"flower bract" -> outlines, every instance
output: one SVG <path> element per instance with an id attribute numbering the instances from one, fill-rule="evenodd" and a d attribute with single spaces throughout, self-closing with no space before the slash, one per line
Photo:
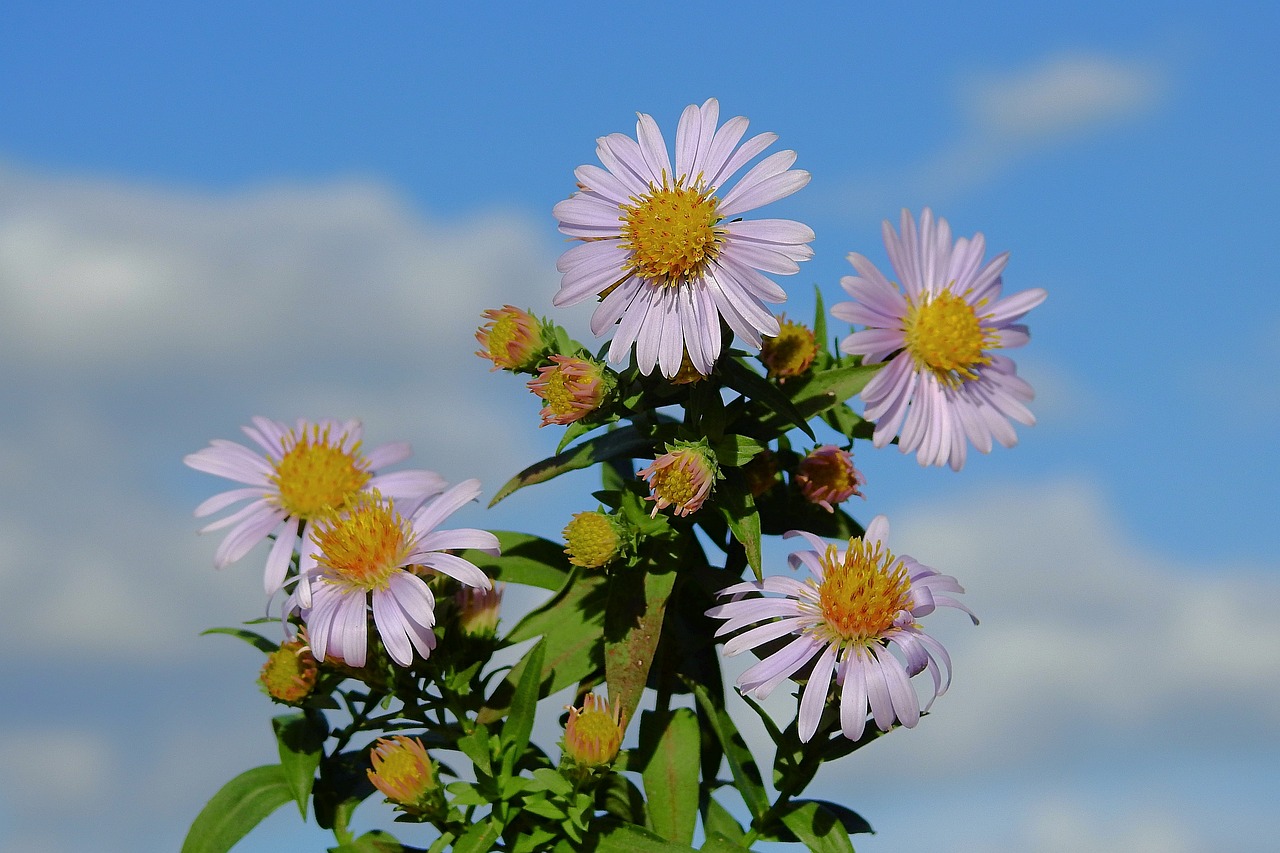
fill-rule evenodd
<path id="1" fill-rule="evenodd" d="M 738 116 L 719 126 L 719 103 L 711 98 L 700 107 L 692 104 L 683 111 L 676 133 L 674 169 L 660 127 L 650 115 L 638 114 L 636 139 L 617 133 L 597 139 L 597 154 L 604 168 L 585 164 L 574 171 L 581 189 L 553 208 L 561 231 L 581 243 L 565 252 L 557 265 L 564 277 L 552 303 L 566 307 L 594 297 L 601 300 L 592 317 L 591 329 L 598 337 L 617 324 L 607 357 L 616 364 L 625 360 L 634 344 L 639 370 L 648 375 L 657 366 L 667 379 L 677 375 L 685 349 L 698 374 L 709 375 L 722 347 L 721 319 L 744 342 L 759 348 L 762 335 L 777 335 L 778 321 L 764 304 L 785 301 L 785 291 L 763 273 L 786 275 L 798 272 L 798 262 L 811 258 L 812 230 L 799 222 L 777 219 L 742 220 L 739 215 L 794 193 L 809 182 L 809 172 L 792 169 L 796 152 L 783 150 L 764 158 L 726 190 L 726 184 L 735 174 L 776 140 L 776 134 L 762 133 L 742 142 L 749 120 Z"/>

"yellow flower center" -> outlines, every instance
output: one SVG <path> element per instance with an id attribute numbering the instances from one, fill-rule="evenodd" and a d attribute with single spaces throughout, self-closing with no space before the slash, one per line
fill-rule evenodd
<path id="1" fill-rule="evenodd" d="M 562 532 L 566 545 L 565 551 L 571 564 L 589 568 L 598 568 L 607 564 L 616 554 L 619 544 L 619 535 L 610 519 L 602 513 L 594 511 L 576 513 Z"/>
<path id="2" fill-rule="evenodd" d="M 872 547 L 858 537 L 850 540 L 843 560 L 839 560 L 836 546 L 829 546 L 823 558 L 824 579 L 818 588 L 821 614 L 831 640 L 865 644 L 881 637 L 892 625 L 897 614 L 909 606 L 910 581 L 903 563 L 879 543 Z"/>
<path id="3" fill-rule="evenodd" d="M 616 756 L 620 747 L 623 733 L 621 725 L 620 706 L 615 706 L 611 713 L 608 704 L 594 694 L 589 694 L 585 697 L 583 710 L 570 709 L 570 716 L 566 726 L 564 744 L 566 752 L 579 764 L 588 767 L 597 767 L 611 762 Z"/>
<path id="4" fill-rule="evenodd" d="M 909 299 L 904 331 L 907 349 L 920 369 L 929 369 L 942 383 L 955 387 L 979 377 L 973 368 L 990 363 L 990 357 L 984 353 L 984 348 L 996 346 L 995 328 L 983 326 L 973 306 L 959 296 L 944 291 L 936 295 L 922 294 L 919 302 Z"/>
<path id="5" fill-rule="evenodd" d="M 370 780 L 390 801 L 403 806 L 417 805 L 431 789 L 436 786 L 430 760 L 420 740 L 401 736 L 396 736 L 390 739 L 379 739 L 370 755 L 372 769 L 366 771 Z"/>
<path id="6" fill-rule="evenodd" d="M 318 677 L 317 663 L 309 650 L 300 639 L 283 643 L 278 650 L 270 654 L 260 672 L 259 681 L 272 698 L 287 702 L 299 702 L 309 695 Z"/>
<path id="7" fill-rule="evenodd" d="M 543 399 L 548 409 L 556 416 L 564 416 L 575 412 L 574 402 L 576 398 L 576 393 L 583 383 L 570 379 L 563 370 L 551 370 L 546 375 L 546 385 L 538 391 L 538 395 Z"/>
<path id="8" fill-rule="evenodd" d="M 800 375 L 811 365 L 816 355 L 817 349 L 813 332 L 803 325 L 784 318 L 781 322 L 779 334 L 775 337 L 764 339 L 761 350 L 760 358 L 767 368 L 770 377 L 788 377 Z"/>
<path id="9" fill-rule="evenodd" d="M 632 200 L 633 204 L 622 206 L 622 236 L 626 239 L 623 245 L 631 254 L 626 265 L 627 271 L 660 285 L 675 286 L 698 277 L 706 264 L 718 255 L 723 234 L 714 227 L 720 220 L 717 210 L 718 200 L 711 188 L 703 187 L 699 181 L 686 187 L 682 176 L 671 186 L 664 174 L 662 187 L 651 184 L 648 194 Z"/>
<path id="10" fill-rule="evenodd" d="M 695 497 L 702 479 L 690 464 L 678 462 L 656 470 L 651 483 L 651 489 L 654 495 L 678 506 L 685 505 Z"/>
<path id="11" fill-rule="evenodd" d="M 283 440 L 283 456 L 276 464 L 270 480 L 277 490 L 270 498 L 292 516 L 304 519 L 324 517 L 341 511 L 371 478 L 367 462 L 360 452 L 360 443 L 356 442 L 349 451 L 342 449 L 347 435 L 331 437 L 329 428 L 312 425 L 311 430 L 296 437 L 292 431 Z"/>
<path id="12" fill-rule="evenodd" d="M 332 571 L 338 581 L 353 590 L 369 591 L 385 588 L 389 577 L 398 569 L 404 566 L 411 549 L 413 538 L 410 526 L 390 503 L 383 502 L 381 495 L 377 491 L 359 494 L 347 513 L 321 523 L 311 534 L 320 551 L 316 562 Z"/>

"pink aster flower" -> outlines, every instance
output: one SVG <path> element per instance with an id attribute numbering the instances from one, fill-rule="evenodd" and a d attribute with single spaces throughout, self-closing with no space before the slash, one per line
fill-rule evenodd
<path id="1" fill-rule="evenodd" d="M 805 498 L 830 512 L 834 512 L 834 504 L 841 503 L 853 496 L 863 496 L 859 488 L 865 484 L 865 476 L 854 467 L 852 453 L 834 445 L 822 445 L 813 449 L 801 460 L 795 480 Z"/>
<path id="2" fill-rule="evenodd" d="M 804 582 L 781 575 L 735 585 L 719 592 L 731 600 L 707 611 L 710 616 L 725 620 L 716 636 L 743 631 L 725 642 L 724 655 L 731 656 L 787 636 L 793 639 L 743 672 L 736 681 L 739 689 L 761 699 L 811 661 L 813 665 L 799 703 L 798 728 L 801 739 L 808 742 L 816 732 L 833 679 L 839 687 L 839 717 L 842 734 L 855 741 L 863 735 L 868 709 L 880 730 L 889 731 L 895 719 L 908 728 L 917 724 L 922 710 L 909 678 L 928 668 L 933 680 L 933 694 L 924 710 L 947 689 L 951 678 L 950 659 L 942 645 L 921 630 L 918 620 L 942 605 L 973 613 L 948 594 L 964 592 L 954 578 L 924 566 L 908 556 L 897 557 L 885 547 L 889 524 L 884 516 L 874 518 L 862 538 L 852 538 L 844 550 L 804 531 L 791 531 L 784 535 L 804 537 L 814 548 L 793 553 L 788 560 L 794 569 L 803 564 L 813 576 Z M 779 594 L 781 598 L 746 596 L 749 592 Z M 890 652 L 896 646 L 905 661 Z"/>
<path id="3" fill-rule="evenodd" d="M 542 426 L 553 424 L 567 425 L 582 419 L 599 408 L 610 388 L 602 364 L 587 359 L 557 354 L 550 356 L 551 364 L 539 367 L 537 377 L 527 383 L 527 387 L 545 402 L 541 414 Z"/>
<path id="4" fill-rule="evenodd" d="M 1018 441 L 1010 420 L 1032 426 L 1036 420 L 1024 404 L 1035 397 L 1030 385 L 1017 376 L 1015 362 L 997 351 L 1024 345 L 1029 339 L 1027 327 L 1017 322 L 1047 297 L 1039 287 L 1001 298 L 1002 272 L 1009 258 L 1006 252 L 983 264 L 985 245 L 982 233 L 952 242 L 949 224 L 926 208 L 921 215 L 919 231 L 909 211 L 902 212 L 900 236 L 886 220 L 882 230 L 890 259 L 905 292 L 901 292 L 864 256 L 852 252 L 848 258 L 859 275 L 842 277 L 841 284 L 856 301 L 836 304 L 830 311 L 837 318 L 866 326 L 843 340 L 841 351 L 863 357 L 865 363 L 889 362 L 862 390 L 867 419 L 876 423 L 872 443 L 881 448 L 898 435 L 901 452 L 916 452 L 920 465 L 949 465 L 958 472 L 966 460 L 966 441 L 986 454 L 996 441 L 1008 448 Z"/>
<path id="5" fill-rule="evenodd" d="M 662 134 L 652 116 L 639 113 L 636 139 L 617 133 L 597 139 L 597 155 L 605 168 L 585 164 L 574 171 L 581 189 L 553 208 L 561 231 L 582 243 L 564 253 L 557 264 L 564 277 L 552 304 L 565 307 L 593 297 L 601 299 L 590 324 L 597 337 L 617 323 L 608 358 L 615 363 L 624 361 L 634 343 L 640 371 L 648 375 L 657 364 L 668 379 L 678 373 L 685 350 L 698 374 L 709 375 L 721 349 L 721 317 L 738 337 L 757 348 L 763 335 L 778 335 L 779 323 L 764 304 L 785 301 L 785 291 L 762 273 L 788 275 L 798 272 L 798 262 L 812 257 L 813 231 L 801 223 L 780 219 L 740 220 L 739 215 L 794 193 L 809 182 L 810 173 L 790 168 L 796 158 L 794 151 L 781 151 L 762 159 L 725 192 L 725 182 L 776 140 L 776 134 L 763 133 L 740 144 L 749 120 L 737 116 L 718 128 L 719 104 L 711 98 L 700 107 L 691 104 L 683 112 L 676 133 L 674 170 Z"/>
<path id="6" fill-rule="evenodd" d="M 261 448 L 261 452 L 227 440 L 213 440 L 210 446 L 185 457 L 183 462 L 194 469 L 231 479 L 249 486 L 224 492 L 204 501 L 195 511 L 195 517 L 205 517 L 246 499 L 251 503 L 202 529 L 201 533 L 232 526 L 214 556 L 218 569 L 240 559 L 257 544 L 274 534 L 264 573 L 264 586 L 268 596 L 282 588 L 299 535 L 305 538 L 312 523 L 345 510 L 357 495 L 373 489 L 413 507 L 444 490 L 446 483 L 440 475 L 423 469 L 378 474 L 374 471 L 407 459 L 412 454 L 408 443 L 389 443 L 366 453 L 361 448 L 362 426 L 359 421 L 322 420 L 314 423 L 299 419 L 294 427 L 262 417 L 254 417 L 253 425 L 241 428 Z"/>
<path id="7" fill-rule="evenodd" d="M 660 510 L 673 505 L 676 516 L 686 516 L 698 510 L 710 494 L 719 471 L 710 449 L 703 443 L 677 442 L 667 446 L 667 452 L 660 456 L 650 465 L 639 471 L 638 475 L 646 480 L 652 492 L 647 499 L 656 502 L 650 515 L 655 517 Z"/>
<path id="8" fill-rule="evenodd" d="M 391 502 L 382 500 L 376 492 L 360 494 L 343 514 L 320 521 L 313 529 L 309 545 L 312 567 L 285 604 L 285 616 L 299 611 L 306 626 L 313 654 L 320 661 L 331 655 L 354 667 L 365 666 L 368 642 L 367 613 L 371 608 L 374 625 L 391 659 L 406 667 L 412 662 L 415 651 L 425 659 L 435 647 L 435 598 L 426 581 L 417 572 L 425 568 L 447 575 L 469 587 L 491 589 L 492 582 L 479 567 L 448 551 L 456 549 L 477 549 L 496 556 L 500 550 L 494 534 L 476 529 L 435 530 L 444 519 L 481 493 L 480 481 L 472 479 L 455 485 L 405 519 Z"/>

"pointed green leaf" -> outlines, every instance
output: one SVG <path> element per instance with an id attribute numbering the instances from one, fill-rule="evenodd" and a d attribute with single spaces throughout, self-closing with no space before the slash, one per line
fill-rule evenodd
<path id="1" fill-rule="evenodd" d="M 222 627 L 216 627 L 201 631 L 200 636 L 216 634 L 224 634 L 236 637 L 249 643 L 264 653 L 269 654 L 279 649 L 279 643 L 274 643 L 257 633 L 238 628 Z"/>
<path id="2" fill-rule="evenodd" d="M 534 535 L 509 531 L 493 531 L 499 541 L 502 555 L 496 557 L 477 550 L 466 550 L 461 553 L 462 557 L 480 568 L 495 581 L 508 582 L 554 590 L 561 589 L 567 578 L 570 567 L 562 545 Z"/>
<path id="3" fill-rule="evenodd" d="M 648 711 L 641 716 L 639 751 L 646 757 L 642 772 L 647 802 L 649 827 L 666 839 L 685 844 L 691 844 L 698 811 L 700 758 L 699 727 L 696 714 L 688 708 L 679 708 L 663 715 Z"/>
<path id="4" fill-rule="evenodd" d="M 813 329 L 815 341 L 820 353 L 826 353 L 828 344 L 827 337 L 826 313 L 821 288 L 815 284 L 815 316 Z"/>
<path id="5" fill-rule="evenodd" d="M 546 648 L 546 640 L 540 640 L 524 658 L 525 665 L 512 700 L 511 708 L 501 731 L 504 752 L 503 765 L 503 776 L 510 776 L 519 757 L 523 755 L 528 745 L 536 712 L 536 705 L 539 699 Z"/>
<path id="6" fill-rule="evenodd" d="M 818 372 L 787 383 L 785 389 L 795 411 L 802 418 L 806 420 L 844 402 L 860 392 L 875 374 L 882 368 L 882 364 L 866 365 L 845 365 Z M 782 414 L 776 410 L 763 413 L 759 418 L 759 427 L 751 430 L 752 434 L 764 437 L 770 437 L 788 431 L 794 424 L 794 414 Z M 806 430 L 809 435 L 813 437 L 812 431 Z"/>
<path id="7" fill-rule="evenodd" d="M 716 505 L 728 524 L 735 538 L 744 548 L 747 561 L 758 581 L 762 579 L 761 518 L 744 477 L 739 471 L 729 469 L 724 472 L 725 480 L 717 495 Z"/>
<path id="8" fill-rule="evenodd" d="M 606 820 L 592 821 L 598 828 L 587 839 L 588 843 L 577 849 L 585 849 L 594 850 L 598 853 L 688 853 L 692 850 L 690 846 L 669 841 L 650 831 L 634 824 Z"/>
<path id="9" fill-rule="evenodd" d="M 483 820 L 473 825 L 457 840 L 452 853 L 491 853 L 501 833 L 501 825 L 491 820 Z"/>
<path id="10" fill-rule="evenodd" d="M 581 469 L 617 457 L 642 456 L 653 447 L 653 440 L 634 427 L 625 427 L 585 441 L 569 450 L 529 466 L 505 484 L 495 495 L 489 504 L 490 508 L 519 489 L 529 485 L 544 482 L 569 471 Z"/>
<path id="11" fill-rule="evenodd" d="M 731 434 L 725 436 L 719 441 L 712 443 L 712 449 L 716 456 L 718 462 L 721 466 L 738 467 L 744 465 L 757 455 L 766 449 L 764 445 L 754 439 L 744 436 Z"/>
<path id="12" fill-rule="evenodd" d="M 754 401 L 769 413 L 769 417 L 786 426 L 775 431 L 783 432 L 792 427 L 799 428 L 816 441 L 816 437 L 807 422 L 807 417 L 784 391 L 765 377 L 757 373 L 737 358 L 724 358 L 719 365 L 726 385 Z"/>
<path id="13" fill-rule="evenodd" d="M 836 816 L 817 801 L 805 800 L 798 800 L 790 802 L 780 816 L 782 823 L 811 850 L 820 853 L 855 853 L 848 831 Z"/>
<path id="14" fill-rule="evenodd" d="M 691 684 L 696 700 L 710 722 L 714 733 L 719 741 L 727 759 L 738 791 L 754 818 L 759 819 L 769 808 L 768 798 L 758 766 L 749 749 L 725 709 L 714 701 L 703 685 Z"/>
<path id="15" fill-rule="evenodd" d="M 328 734 L 328 727 L 322 714 L 297 713 L 273 718 L 272 723 L 277 741 L 283 774 L 298 805 L 302 818 L 306 820 L 307 808 L 316 774 L 323 752 L 323 746 Z"/>
<path id="16" fill-rule="evenodd" d="M 733 849 L 748 849 L 737 845 L 746 836 L 742 828 L 735 818 L 712 796 L 708 795 L 705 801 L 704 814 L 704 827 L 708 841 L 715 836 L 731 844 Z M 708 847 L 704 845 L 703 850 L 720 849 Z"/>
<path id="17" fill-rule="evenodd" d="M 268 765 L 251 769 L 234 778 L 215 794 L 196 817 L 183 843 L 181 853 L 227 853 L 242 838 L 265 818 L 293 797 L 280 765 Z"/>
<path id="18" fill-rule="evenodd" d="M 708 831 L 703 845 L 699 850 L 703 853 L 750 853 L 750 848 L 739 844 L 730 838 L 721 833 L 713 831 Z"/>
<path id="19" fill-rule="evenodd" d="M 646 821 L 646 811 L 644 797 L 638 788 L 623 773 L 615 772 L 607 775 L 600 783 L 596 790 L 596 806 L 609 814 L 628 822 L 642 824 Z"/>
<path id="20" fill-rule="evenodd" d="M 328 853 L 424 853 L 420 848 L 405 846 L 391 835 L 381 830 L 373 830 L 350 842 L 334 847 L 328 848 Z"/>
<path id="21" fill-rule="evenodd" d="M 609 587 L 605 616 L 605 668 L 610 700 L 620 704 L 625 722 L 632 720 L 647 680 L 661 632 L 667 601 L 675 582 L 674 567 L 679 558 L 664 548 L 659 556 L 651 555 L 632 570 L 614 577 Z M 665 570 L 660 572 L 654 571 L 660 566 Z"/>

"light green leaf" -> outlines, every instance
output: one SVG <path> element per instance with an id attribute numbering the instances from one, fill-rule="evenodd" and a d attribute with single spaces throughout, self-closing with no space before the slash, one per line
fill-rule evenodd
<path id="1" fill-rule="evenodd" d="M 308 803 L 318 767 L 323 753 L 323 746 L 328 734 L 328 727 L 322 715 L 300 713 L 274 717 L 272 723 L 277 741 L 283 775 L 298 805 L 302 818 L 306 820 Z"/>
<path id="2" fill-rule="evenodd" d="M 766 449 L 764 445 L 754 439 L 744 436 L 731 434 L 724 436 L 720 441 L 712 443 L 712 449 L 720 466 L 739 467 L 744 465 L 757 455 Z"/>
<path id="3" fill-rule="evenodd" d="M 480 568 L 494 580 L 538 587 L 555 591 L 562 587 L 568 575 L 570 567 L 562 545 L 530 534 L 508 531 L 493 531 L 499 541 L 501 556 L 492 556 L 476 550 L 466 550 L 461 553 L 462 557 Z"/>
<path id="4" fill-rule="evenodd" d="M 497 840 L 500 836 L 502 827 L 498 824 L 490 820 L 484 820 L 473 825 L 457 840 L 452 853 L 491 853 Z"/>
<path id="5" fill-rule="evenodd" d="M 193 822 L 181 849 L 181 853 L 227 853 L 234 845 L 267 816 L 294 797 L 280 765 L 266 765 L 248 770 L 230 781 L 212 797 Z"/>
<path id="6" fill-rule="evenodd" d="M 569 450 L 529 466 L 505 484 L 495 495 L 490 504 L 490 508 L 519 489 L 529 485 L 544 482 L 569 471 L 581 469 L 617 457 L 643 456 L 653 445 L 653 440 L 634 427 L 625 427 L 585 441 Z"/>
<path id="7" fill-rule="evenodd" d="M 675 583 L 677 556 L 664 548 L 659 554 L 652 553 L 632 570 L 614 577 L 609 587 L 605 616 L 605 639 L 604 662 L 610 700 L 619 704 L 625 721 L 632 720 L 648 677 L 660 636 L 668 598 Z"/>
<path id="8" fill-rule="evenodd" d="M 705 842 L 699 850 L 703 853 L 750 853 L 750 848 L 739 844 L 719 832 L 708 831 Z"/>
<path id="9" fill-rule="evenodd" d="M 646 757 L 642 772 L 646 795 L 650 828 L 668 840 L 691 844 L 698 811 L 700 756 L 698 716 L 689 708 L 678 708 L 665 715 L 649 712 L 642 714 L 640 732 L 640 752 Z"/>
<path id="10" fill-rule="evenodd" d="M 585 849 L 593 849 L 598 853 L 689 853 L 693 848 L 687 845 L 668 841 L 644 828 L 633 824 L 603 820 L 595 823 L 606 825 L 598 831 L 598 841 L 595 847 L 584 845 Z"/>
<path id="11" fill-rule="evenodd" d="M 536 712 L 536 705 L 539 700 L 546 646 L 546 641 L 541 639 L 525 657 L 523 670 L 514 695 L 509 713 L 501 730 L 504 755 L 503 760 L 503 776 L 510 776 L 519 757 L 523 755 L 528 745 Z"/>
<path id="12" fill-rule="evenodd" d="M 712 796 L 708 795 L 705 801 L 704 818 L 704 828 L 709 841 L 712 837 L 718 837 L 731 844 L 734 849 L 743 849 L 737 845 L 745 836 L 743 829 L 734 817 Z M 704 846 L 703 850 L 715 849 Z"/>
<path id="13" fill-rule="evenodd" d="M 741 472 L 731 469 L 725 471 L 725 483 L 717 495 L 716 505 L 728 524 L 736 540 L 743 545 L 747 561 L 758 581 L 762 579 L 761 518 L 749 489 Z"/>
<path id="14" fill-rule="evenodd" d="M 390 834 L 380 830 L 373 830 L 350 842 L 329 848 L 327 853 L 422 853 L 420 848 L 409 847 L 402 844 Z"/>

